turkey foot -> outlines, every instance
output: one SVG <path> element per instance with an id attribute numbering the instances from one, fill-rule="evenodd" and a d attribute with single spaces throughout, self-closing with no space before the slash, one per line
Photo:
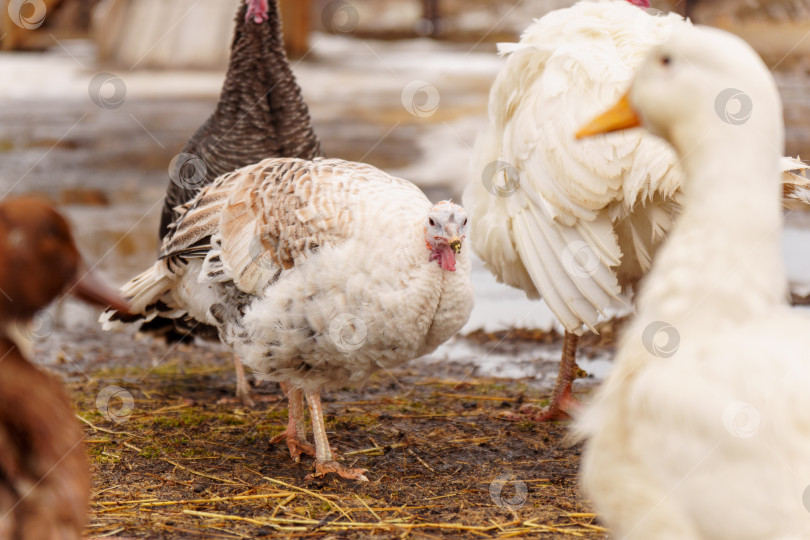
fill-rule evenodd
<path id="1" fill-rule="evenodd" d="M 281 387 L 288 399 L 288 424 L 285 430 L 271 439 L 269 443 L 274 444 L 285 440 L 292 458 L 296 463 L 300 462 L 300 455 L 305 454 L 315 457 L 316 453 L 315 447 L 307 442 L 306 437 L 306 430 L 304 418 L 303 399 L 303 393 L 301 389 L 293 387 L 288 383 L 282 381 Z"/>
<path id="2" fill-rule="evenodd" d="M 285 430 L 271 439 L 269 444 L 276 444 L 284 440 L 286 443 L 292 458 L 296 463 L 300 462 L 301 455 L 304 454 L 314 457 L 316 456 L 316 451 L 314 446 L 304 439 L 298 436 L 296 430 L 285 429 Z"/>
<path id="3" fill-rule="evenodd" d="M 245 372 L 244 367 L 238 355 L 234 355 L 234 362 L 236 377 L 236 395 L 237 397 L 245 407 L 251 408 L 255 406 L 255 403 L 251 397 L 250 388 Z"/>
<path id="4" fill-rule="evenodd" d="M 368 482 L 368 478 L 363 473 L 367 472 L 367 469 L 356 468 L 356 469 L 344 467 L 344 466 L 333 460 L 328 460 L 324 461 L 320 460 L 316 460 L 315 465 L 316 472 L 306 476 L 306 480 L 310 480 L 324 476 L 330 473 L 335 473 L 346 479 L 357 480 L 363 482 Z"/>
<path id="5" fill-rule="evenodd" d="M 334 454 L 328 442 L 323 416 L 321 399 L 318 391 L 306 391 L 305 396 L 309 406 L 316 452 L 315 473 L 306 476 L 308 480 L 323 476 L 329 473 L 336 473 L 344 478 L 367 482 L 367 477 L 363 474 L 368 469 L 353 469 L 344 467 L 335 461 Z"/>

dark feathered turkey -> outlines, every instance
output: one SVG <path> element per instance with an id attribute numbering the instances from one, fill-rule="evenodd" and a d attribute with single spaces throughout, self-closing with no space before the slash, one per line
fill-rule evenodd
<path id="1" fill-rule="evenodd" d="M 308 110 L 285 53 L 279 10 L 276 1 L 260 0 L 245 0 L 237 14 L 228 70 L 216 110 L 194 134 L 184 147 L 180 156 L 173 161 L 159 229 L 160 240 L 166 238 L 174 222 L 180 215 L 177 208 L 194 198 L 202 188 L 224 174 L 271 157 L 289 157 L 311 159 L 322 155 L 320 144 L 314 132 Z M 196 336 L 205 339 L 218 339 L 217 329 L 189 318 L 166 318 L 157 316 L 141 325 L 140 331 L 162 336 L 171 342 Z M 247 406 L 252 404 L 241 362 L 235 357 L 238 396 Z M 116 313 L 113 319 L 129 322 L 126 316 Z M 161 306 L 154 306 L 159 313 Z"/>
<path id="2" fill-rule="evenodd" d="M 171 223 L 180 217 L 174 208 L 191 200 L 203 186 L 210 184 L 218 176 L 271 157 L 293 157 L 311 159 L 322 155 L 319 141 L 314 132 L 308 110 L 285 54 L 278 7 L 275 1 L 259 0 L 245 0 L 237 15 L 229 67 L 216 110 L 189 140 L 182 152 L 200 157 L 206 170 L 204 178 L 198 178 L 180 169 L 185 164 L 194 168 L 196 163 L 188 164 L 183 158 L 174 162 L 176 168 L 168 185 L 159 231 L 161 239 L 165 237 Z"/>

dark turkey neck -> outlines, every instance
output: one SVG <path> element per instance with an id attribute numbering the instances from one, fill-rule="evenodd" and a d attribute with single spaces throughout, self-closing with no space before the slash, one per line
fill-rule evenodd
<path id="1" fill-rule="evenodd" d="M 170 182 L 160 230 L 161 237 L 165 236 L 168 225 L 177 217 L 172 207 L 189 201 L 204 185 L 209 184 L 218 176 L 269 157 L 296 157 L 310 159 L 322 155 L 319 141 L 314 132 L 308 110 L 285 54 L 277 2 L 270 0 L 269 5 L 268 20 L 260 24 L 245 20 L 247 5 L 243 2 L 236 16 L 236 26 L 227 74 L 216 110 L 188 141 L 183 151 L 201 157 L 207 168 L 205 180 L 189 188 Z"/>
<path id="2" fill-rule="evenodd" d="M 236 27 L 228 70 L 216 111 L 186 145 L 185 151 L 193 153 L 197 150 L 207 153 L 211 158 L 201 155 L 209 168 L 217 169 L 216 176 L 271 156 L 313 158 L 321 154 L 320 145 L 314 132 L 306 105 L 285 54 L 279 11 L 275 0 L 269 3 L 268 20 L 260 24 L 245 20 L 247 5 L 243 3 L 236 17 Z M 234 156 L 231 151 L 240 149 L 240 155 Z M 222 151 L 221 146 L 231 147 L 229 152 Z"/>

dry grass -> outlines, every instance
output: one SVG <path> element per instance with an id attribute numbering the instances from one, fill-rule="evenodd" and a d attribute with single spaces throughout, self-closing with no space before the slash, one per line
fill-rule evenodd
<path id="1" fill-rule="evenodd" d="M 498 380 L 451 381 L 427 378 L 423 373 L 399 371 L 395 381 L 389 376 L 374 377 L 365 388 L 329 392 L 324 398 L 330 439 L 350 466 L 369 468 L 370 483 L 357 483 L 331 477 L 307 482 L 313 461 L 292 462 L 284 445 L 269 445 L 269 439 L 284 428 L 287 406 L 274 384 L 266 383 L 255 391 L 261 403 L 251 410 L 225 399 L 234 389 L 229 356 L 190 348 L 177 352 L 157 368 L 133 365 L 118 369 L 106 368 L 70 385 L 85 425 L 95 484 L 87 535 L 91 537 L 115 536 L 161 538 L 373 537 L 458 538 L 492 537 L 605 538 L 605 532 L 579 494 L 576 477 L 580 448 L 564 444 L 565 425 L 514 424 L 497 418 L 500 412 L 543 398 L 520 383 Z M 120 424 L 105 418 L 96 406 L 96 396 L 109 384 L 128 388 L 134 399 L 134 410 Z M 525 485 L 525 502 L 512 507 L 497 504 L 490 491 L 494 480 L 502 478 L 502 500 L 520 500 L 519 488 Z M 120 408 L 114 397 L 109 409 Z"/>

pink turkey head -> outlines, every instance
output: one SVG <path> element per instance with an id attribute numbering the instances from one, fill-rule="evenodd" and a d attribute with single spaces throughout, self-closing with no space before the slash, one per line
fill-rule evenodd
<path id="1" fill-rule="evenodd" d="M 246 21 L 252 20 L 256 23 L 259 24 L 267 20 L 268 18 L 269 7 L 268 0 L 246 0 L 247 4 Z"/>

